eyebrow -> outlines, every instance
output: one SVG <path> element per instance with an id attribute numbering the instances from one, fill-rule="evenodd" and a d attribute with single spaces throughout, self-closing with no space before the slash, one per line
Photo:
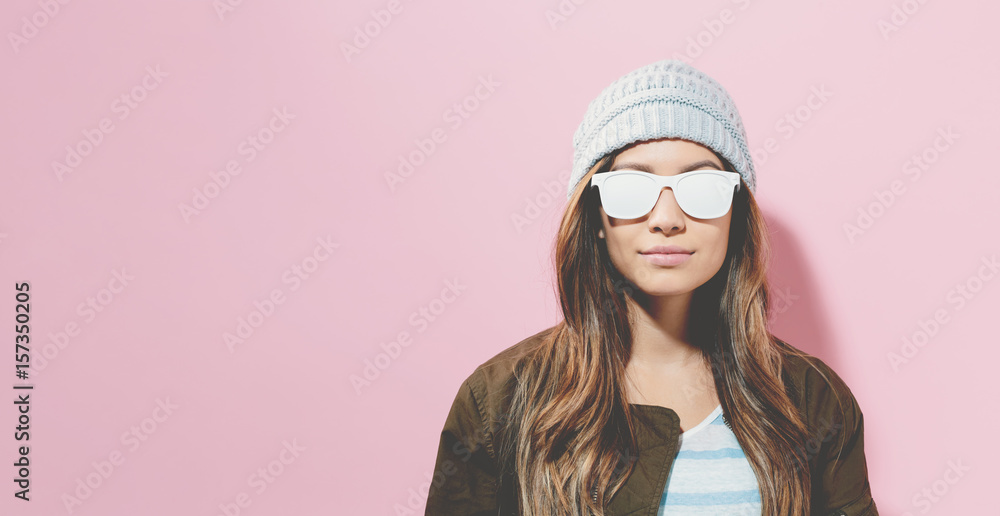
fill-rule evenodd
<path id="1" fill-rule="evenodd" d="M 710 167 L 720 171 L 723 170 L 719 165 L 708 159 L 692 163 L 682 168 L 679 173 L 687 172 L 705 167 Z M 616 165 L 609 170 L 612 171 L 623 169 L 638 170 L 650 173 L 654 173 L 651 167 L 645 164 L 629 162 L 624 162 Z"/>

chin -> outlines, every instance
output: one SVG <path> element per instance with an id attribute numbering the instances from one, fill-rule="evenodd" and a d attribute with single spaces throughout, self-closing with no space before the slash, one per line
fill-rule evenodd
<path id="1" fill-rule="evenodd" d="M 645 282 L 636 285 L 647 295 L 659 297 L 666 296 L 671 296 L 688 294 L 696 288 L 695 286 L 687 283 L 679 284 L 675 281 L 668 281 L 651 283 Z"/>

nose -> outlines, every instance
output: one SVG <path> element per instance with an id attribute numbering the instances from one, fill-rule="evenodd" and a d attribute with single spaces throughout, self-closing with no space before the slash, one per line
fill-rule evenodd
<path id="1" fill-rule="evenodd" d="M 685 214 L 678 204 L 671 188 L 665 186 L 661 191 L 656 203 L 649 214 L 647 221 L 650 230 L 654 231 L 658 230 L 669 233 L 682 230 L 685 226 Z"/>

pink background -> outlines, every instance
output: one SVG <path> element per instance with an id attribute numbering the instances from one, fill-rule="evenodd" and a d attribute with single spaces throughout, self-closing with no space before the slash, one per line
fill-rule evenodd
<path id="1" fill-rule="evenodd" d="M 998 176 L 989 153 L 999 137 L 997 6 L 992 3 L 891 1 L 811 2 L 528 2 L 242 2 L 220 15 L 214 2 L 22 1 L 0 6 L 3 117 L 0 204 L 0 320 L 4 320 L 1 387 L 14 400 L 14 283 L 32 283 L 31 502 L 15 500 L 12 480 L 4 480 L 0 513 L 32 515 L 219 515 L 245 515 L 421 514 L 440 430 L 459 384 L 480 362 L 559 320 L 550 252 L 572 160 L 572 136 L 590 100 L 619 75 L 656 60 L 682 55 L 726 86 L 742 112 L 757 167 L 758 198 L 773 232 L 775 258 L 771 276 L 778 300 L 773 332 L 830 363 L 850 385 L 865 413 L 866 447 L 873 493 L 883 514 L 981 514 L 993 506 L 997 452 L 996 321 L 1000 284 L 981 261 L 1000 253 L 996 225 Z M 0 478 L 14 478 L 16 407 L 8 401 L 0 412 Z M 350 382 L 402 332 L 411 339 L 360 392 Z M 896 369 L 889 361 L 937 313 L 947 319 Z M 249 316 L 258 326 L 231 350 L 223 338 Z M 67 162 L 67 145 L 85 152 L 71 172 L 56 173 L 52 162 Z M 844 224 L 858 224 L 859 210 L 872 216 L 872 224 L 850 240 Z M 401 159 L 414 166 L 391 188 L 385 176 L 398 173 Z M 923 171 L 911 161 L 923 154 L 929 163 Z M 342 45 L 361 45 L 348 59 Z M 264 142 L 249 153 L 250 136 Z"/>

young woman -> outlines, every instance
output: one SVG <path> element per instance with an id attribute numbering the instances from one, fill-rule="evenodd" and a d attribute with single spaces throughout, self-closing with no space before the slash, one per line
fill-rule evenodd
<path id="1" fill-rule="evenodd" d="M 569 199 L 554 249 L 563 321 L 506 349 L 481 365 L 462 383 L 443 427 L 426 515 L 808 515 L 878 515 L 869 485 L 864 450 L 862 413 L 848 386 L 829 366 L 769 333 L 768 231 L 754 198 L 755 176 L 742 122 L 730 96 L 716 81 L 682 61 L 670 60 L 649 64 L 616 80 L 591 103 L 574 139 L 574 168 L 568 187 Z"/>

